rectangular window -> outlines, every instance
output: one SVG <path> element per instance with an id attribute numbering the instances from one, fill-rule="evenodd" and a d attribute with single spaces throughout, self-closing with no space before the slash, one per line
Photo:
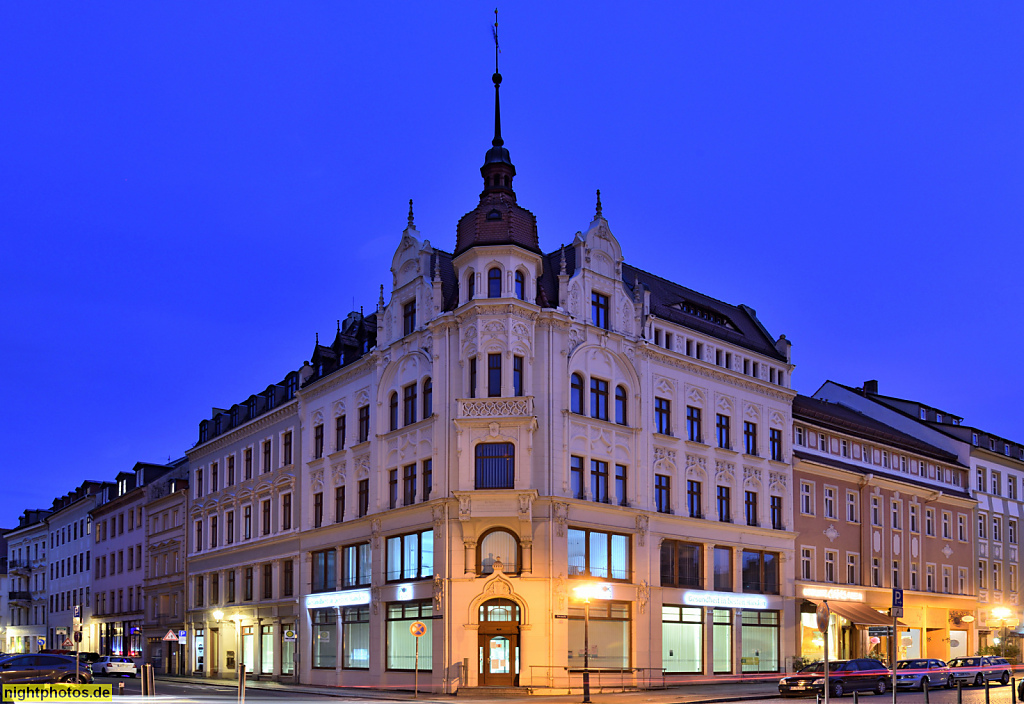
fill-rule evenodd
<path id="1" fill-rule="evenodd" d="M 247 567 L 244 571 L 244 586 L 243 599 L 246 601 L 252 601 L 254 593 L 254 571 L 253 567 Z"/>
<path id="2" fill-rule="evenodd" d="M 268 440 L 263 443 L 263 461 L 262 472 L 265 473 L 271 471 L 271 466 L 272 450 L 271 441 Z"/>
<path id="3" fill-rule="evenodd" d="M 596 292 L 592 292 L 592 324 L 603 329 L 609 329 L 609 300 L 608 296 Z"/>
<path id="4" fill-rule="evenodd" d="M 689 516 L 693 518 L 703 518 L 702 501 L 702 487 L 701 482 L 694 480 L 687 480 L 687 504 Z"/>
<path id="5" fill-rule="evenodd" d="M 880 560 L 877 558 L 872 558 L 872 573 L 871 571 L 872 586 L 877 587 L 881 587 L 880 564 Z"/>
<path id="6" fill-rule="evenodd" d="M 983 539 L 987 539 L 987 535 L 986 526 L 988 520 L 987 515 L 983 514 L 978 514 L 978 538 Z"/>
<path id="7" fill-rule="evenodd" d="M 607 462 L 596 460 L 591 460 L 591 492 L 593 501 L 605 503 L 610 503 L 608 490 L 609 484 L 609 475 Z"/>
<path id="8" fill-rule="evenodd" d="M 344 521 L 345 513 L 345 507 L 346 499 L 345 486 L 338 486 L 335 490 L 335 522 L 340 523 Z"/>
<path id="9" fill-rule="evenodd" d="M 925 513 L 925 534 L 928 536 L 934 536 L 934 510 L 930 508 L 926 508 Z"/>
<path id="10" fill-rule="evenodd" d="M 289 559 L 283 561 L 282 595 L 286 597 L 293 596 L 294 590 L 294 561 Z"/>
<path id="11" fill-rule="evenodd" d="M 248 540 L 252 537 L 252 506 L 245 506 L 243 510 L 243 539 Z"/>
<path id="12" fill-rule="evenodd" d="M 324 429 L 322 424 L 314 425 L 314 458 L 318 459 L 323 457 L 324 447 Z"/>
<path id="13" fill-rule="evenodd" d="M 848 491 L 847 494 L 847 507 L 848 511 L 847 520 L 852 523 L 860 523 L 859 504 L 859 496 L 856 492 Z"/>
<path id="14" fill-rule="evenodd" d="M 882 524 L 880 512 L 880 502 L 878 496 L 873 496 L 871 499 L 871 524 L 874 526 L 881 526 Z"/>
<path id="15" fill-rule="evenodd" d="M 1014 519 L 1009 519 L 1007 524 L 1008 528 L 1008 542 L 1013 545 L 1017 545 L 1017 521 Z"/>
<path id="16" fill-rule="evenodd" d="M 227 458 L 227 486 L 234 486 L 235 482 L 235 458 L 233 454 Z"/>
<path id="17" fill-rule="evenodd" d="M 691 607 L 662 605 L 662 668 L 667 673 L 703 673 L 704 634 L 703 609 Z"/>
<path id="18" fill-rule="evenodd" d="M 919 533 L 919 514 L 917 505 L 911 504 L 909 508 L 910 524 L 910 531 L 914 533 Z"/>
<path id="19" fill-rule="evenodd" d="M 342 547 L 343 560 L 342 589 L 362 586 L 369 586 L 371 579 L 371 543 L 361 543 Z"/>
<path id="20" fill-rule="evenodd" d="M 836 514 L 835 497 L 836 489 L 833 487 L 825 487 L 823 496 L 824 498 L 824 517 L 830 519 L 836 519 Z"/>
<path id="21" fill-rule="evenodd" d="M 718 447 L 726 449 L 731 449 L 730 429 L 730 417 L 722 414 L 716 414 L 716 428 Z"/>
<path id="22" fill-rule="evenodd" d="M 591 377 L 590 393 L 591 413 L 592 417 L 603 420 L 608 420 L 608 382 L 603 380 Z"/>
<path id="23" fill-rule="evenodd" d="M 292 464 L 292 433 L 289 431 L 284 433 L 283 438 L 283 465 L 287 466 Z"/>
<path id="24" fill-rule="evenodd" d="M 859 584 L 859 572 L 858 555 L 847 553 L 847 584 Z"/>
<path id="25" fill-rule="evenodd" d="M 733 591 L 732 549 L 727 547 L 716 547 L 714 549 L 714 589 L 717 591 L 725 591 L 729 592 Z"/>
<path id="26" fill-rule="evenodd" d="M 1008 498 L 1016 500 L 1017 498 L 1017 478 L 1013 476 L 1009 476 L 1007 479 L 1007 494 Z"/>
<path id="27" fill-rule="evenodd" d="M 589 577 L 597 579 L 628 580 L 630 575 L 630 536 L 582 529 L 571 528 L 568 532 L 568 561 L 570 577 Z"/>
<path id="28" fill-rule="evenodd" d="M 661 586 L 702 588 L 703 584 L 702 555 L 703 547 L 698 544 L 693 544 L 670 540 L 664 540 L 661 547 Z"/>
<path id="29" fill-rule="evenodd" d="M 742 557 L 742 584 L 744 592 L 753 593 L 779 594 L 779 553 L 749 550 L 743 550 Z"/>
<path id="30" fill-rule="evenodd" d="M 671 435 L 671 405 L 669 399 L 655 397 L 655 432 L 665 435 Z"/>
<path id="31" fill-rule="evenodd" d="M 271 531 L 271 504 L 270 500 L 264 500 L 261 505 L 262 507 L 262 535 L 269 535 Z"/>
<path id="32" fill-rule="evenodd" d="M 900 530 L 902 527 L 901 515 L 902 517 L 901 504 L 897 501 L 891 501 L 891 528 L 895 530 Z"/>
<path id="33" fill-rule="evenodd" d="M 901 589 L 900 574 L 900 564 L 898 560 L 894 560 L 892 563 L 892 580 L 891 585 L 893 589 Z"/>
<path id="34" fill-rule="evenodd" d="M 513 394 L 517 397 L 523 396 L 523 378 L 524 358 L 520 356 L 513 356 Z"/>
<path id="35" fill-rule="evenodd" d="M 476 398 L 477 390 L 477 357 L 473 357 L 469 359 L 469 367 L 468 371 L 469 379 L 468 386 L 469 384 L 469 398 Z"/>
<path id="36" fill-rule="evenodd" d="M 210 477 L 211 485 L 211 491 L 215 491 L 219 490 L 219 466 L 217 462 L 213 462 L 211 465 Z M 131 519 L 133 514 L 129 514 L 129 530 L 132 529 Z"/>
<path id="37" fill-rule="evenodd" d="M 617 500 L 620 506 L 628 506 L 627 487 L 627 470 L 626 466 L 617 464 L 615 467 L 615 488 Z"/>
<path id="38" fill-rule="evenodd" d="M 218 547 L 218 515 L 213 515 L 210 519 L 210 547 L 214 548 Z M 129 560 L 128 565 L 130 571 L 132 568 L 132 564 L 131 553 L 129 550 Z"/>
<path id="39" fill-rule="evenodd" d="M 431 672 L 433 667 L 432 656 L 432 636 L 433 600 L 388 603 L 386 610 L 386 670 L 413 671 L 416 666 L 417 641 L 419 642 L 418 651 L 418 666 L 420 672 Z M 418 638 L 410 633 L 410 626 L 418 621 L 426 625 L 426 633 Z"/>
<path id="40" fill-rule="evenodd" d="M 273 584 L 272 563 L 266 563 L 263 565 L 262 576 L 262 587 L 263 599 L 269 600 L 273 598 Z"/>
<path id="41" fill-rule="evenodd" d="M 731 522 L 731 488 L 727 486 L 718 486 L 716 490 L 717 508 L 719 521 L 724 522 Z"/>
<path id="42" fill-rule="evenodd" d="M 805 515 L 814 515 L 814 505 L 813 486 L 809 483 L 805 482 L 801 482 L 800 488 L 801 506 L 801 513 Z"/>
<path id="43" fill-rule="evenodd" d="M 424 579 L 433 576 L 433 530 L 428 530 L 420 532 L 390 537 L 386 540 L 386 578 L 389 582 Z"/>
<path id="44" fill-rule="evenodd" d="M 230 545 L 234 543 L 234 512 L 229 510 L 226 514 L 226 544 Z"/>
<path id="45" fill-rule="evenodd" d="M 409 425 L 417 422 L 418 394 L 417 395 L 418 384 L 414 383 L 406 386 L 403 390 L 403 421 L 404 425 Z"/>
<path id="46" fill-rule="evenodd" d="M 336 417 L 335 428 L 335 444 L 336 452 L 345 449 L 346 433 L 346 418 L 345 414 L 340 416 Z"/>
<path id="47" fill-rule="evenodd" d="M 655 474 L 655 504 L 657 512 L 671 514 L 670 491 L 670 477 L 666 475 Z"/>
<path id="48" fill-rule="evenodd" d="M 814 573 L 813 569 L 814 565 L 814 548 L 803 547 L 801 550 L 801 565 L 800 570 L 801 580 L 810 581 L 814 579 Z"/>
<path id="49" fill-rule="evenodd" d="M 412 505 L 416 499 L 417 479 L 416 464 L 405 465 L 403 472 L 403 505 Z"/>
<path id="50" fill-rule="evenodd" d="M 770 498 L 770 517 L 772 529 L 779 530 L 784 530 L 782 515 L 782 496 L 772 495 Z"/>
<path id="51" fill-rule="evenodd" d="M 249 480 L 252 479 L 252 467 L 253 463 L 252 448 L 247 448 L 244 453 L 245 470 L 245 480 Z"/>
<path id="52" fill-rule="evenodd" d="M 619 672 L 630 668 L 631 638 L 631 627 L 630 606 L 629 602 L 619 602 L 592 600 L 589 609 L 589 633 L 591 648 L 589 666 L 591 670 L 607 670 Z M 568 610 L 568 666 L 570 671 L 580 671 L 583 667 L 583 658 L 581 654 L 584 646 L 585 629 L 583 604 L 570 603 Z M 596 643 L 601 643 L 601 647 L 595 647 Z"/>
<path id="53" fill-rule="evenodd" d="M 341 609 L 342 627 L 342 669 L 369 669 L 370 635 L 370 606 L 345 607 Z"/>
<path id="54" fill-rule="evenodd" d="M 389 508 L 393 509 L 397 508 L 398 502 L 398 469 L 389 470 L 389 478 L 388 482 L 389 494 Z"/>
<path id="55" fill-rule="evenodd" d="M 744 437 L 745 451 L 746 455 L 757 456 L 757 426 L 755 423 L 744 421 Z"/>
<path id="56" fill-rule="evenodd" d="M 756 527 L 760 525 L 758 514 L 758 496 L 756 492 L 752 491 L 745 491 L 745 497 L 744 504 L 746 525 Z"/>
<path id="57" fill-rule="evenodd" d="M 370 425 L 370 419 L 369 406 L 363 406 L 358 409 L 359 422 L 358 441 L 360 443 L 365 442 L 369 439 Z"/>
<path id="58" fill-rule="evenodd" d="M 334 549 L 313 552 L 311 561 L 312 575 L 312 582 L 311 591 L 316 592 L 327 592 L 336 590 L 336 554 Z"/>
<path id="59" fill-rule="evenodd" d="M 312 621 L 312 668 L 317 669 L 335 669 L 337 654 L 337 611 L 333 608 L 311 609 Z"/>
<path id="60" fill-rule="evenodd" d="M 585 499 L 583 475 L 583 458 L 571 455 L 570 460 L 570 471 L 571 497 L 578 499 Z"/>
<path id="61" fill-rule="evenodd" d="M 693 406 L 687 406 L 687 423 L 688 439 L 693 442 L 702 443 L 701 409 Z"/>
<path id="62" fill-rule="evenodd" d="M 783 462 L 782 447 L 782 430 L 774 428 L 770 430 L 769 442 L 770 440 L 770 458 L 774 461 Z"/>
<path id="63" fill-rule="evenodd" d="M 358 512 L 359 518 L 368 515 L 369 496 L 369 479 L 360 479 L 358 485 L 358 493 L 357 497 L 358 501 Z"/>
<path id="64" fill-rule="evenodd" d="M 292 526 L 292 495 L 290 493 L 282 495 L 282 530 L 290 530 Z"/>
<path id="65" fill-rule="evenodd" d="M 501 354 L 492 353 L 488 355 L 488 397 L 501 397 Z"/>
<path id="66" fill-rule="evenodd" d="M 432 459 L 427 459 L 423 461 L 422 468 L 422 491 L 423 501 L 428 501 L 430 498 L 432 490 Z"/>
<path id="67" fill-rule="evenodd" d="M 414 300 L 403 305 L 403 335 L 409 335 L 416 329 L 416 304 Z"/>
<path id="68" fill-rule="evenodd" d="M 804 428 L 797 426 L 794 431 L 794 441 L 796 445 L 801 446 L 806 446 L 806 432 Z"/>
<path id="69" fill-rule="evenodd" d="M 314 528 L 320 528 L 323 524 L 323 492 L 316 492 L 314 495 L 314 503 L 313 520 Z"/>

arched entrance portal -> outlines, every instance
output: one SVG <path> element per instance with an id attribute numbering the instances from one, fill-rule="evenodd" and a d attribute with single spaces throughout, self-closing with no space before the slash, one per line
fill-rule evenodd
<path id="1" fill-rule="evenodd" d="M 479 686 L 518 686 L 520 657 L 519 627 L 521 618 L 519 605 L 508 599 L 492 599 L 479 606 Z"/>

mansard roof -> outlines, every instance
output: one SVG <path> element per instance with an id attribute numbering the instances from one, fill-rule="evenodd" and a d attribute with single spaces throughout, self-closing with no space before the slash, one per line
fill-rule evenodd
<path id="1" fill-rule="evenodd" d="M 831 456 L 814 454 L 799 450 L 794 450 L 793 455 L 799 459 L 839 469 L 861 475 L 867 475 L 872 474 L 876 476 L 923 488 L 934 492 L 939 488 L 944 495 L 971 500 L 969 491 L 959 488 L 927 482 L 907 474 L 898 473 L 892 474 L 880 474 L 867 467 L 844 461 Z"/>
<path id="2" fill-rule="evenodd" d="M 860 438 L 888 445 L 892 447 L 926 456 L 950 465 L 963 467 L 958 460 L 957 455 L 893 428 L 886 424 L 840 404 L 820 400 L 804 395 L 796 395 L 793 404 L 793 420 L 801 420 L 838 431 L 849 433 Z"/>

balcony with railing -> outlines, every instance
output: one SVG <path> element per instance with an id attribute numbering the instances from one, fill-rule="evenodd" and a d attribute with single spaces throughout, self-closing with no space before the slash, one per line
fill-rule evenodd
<path id="1" fill-rule="evenodd" d="M 8 597 L 9 602 L 13 603 L 16 602 L 31 602 L 32 596 L 30 591 L 10 591 Z"/>
<path id="2" fill-rule="evenodd" d="M 10 560 L 8 563 L 8 573 L 14 575 L 27 576 L 31 569 L 30 565 L 27 561 L 21 560 Z"/>
<path id="3" fill-rule="evenodd" d="M 517 397 L 491 397 L 459 400 L 459 418 L 466 419 L 471 419 L 531 417 L 535 415 L 534 406 L 534 396 L 519 396 Z"/>

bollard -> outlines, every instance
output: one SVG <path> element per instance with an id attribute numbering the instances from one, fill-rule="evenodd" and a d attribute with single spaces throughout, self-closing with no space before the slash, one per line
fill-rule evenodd
<path id="1" fill-rule="evenodd" d="M 956 683 L 957 693 L 956 700 L 957 704 L 962 704 L 962 681 L 958 679 Z"/>
<path id="2" fill-rule="evenodd" d="M 143 666 L 141 672 L 139 673 L 140 677 L 141 691 L 141 696 L 144 697 L 148 696 L 148 680 L 146 674 L 145 666 Z"/>
<path id="3" fill-rule="evenodd" d="M 155 667 L 151 664 L 146 664 L 143 666 L 144 670 L 144 683 L 149 696 L 155 696 Z"/>
<path id="4" fill-rule="evenodd" d="M 859 690 L 855 689 L 853 693 L 853 700 L 854 704 L 859 704 Z"/>
<path id="5" fill-rule="evenodd" d="M 985 694 L 985 704 L 990 704 L 990 681 L 987 679 L 984 680 Z"/>
<path id="6" fill-rule="evenodd" d="M 930 688 L 929 683 L 930 681 L 927 675 L 925 675 L 922 680 L 922 691 L 924 695 L 924 704 L 930 704 Z"/>
<path id="7" fill-rule="evenodd" d="M 1017 704 L 1017 700 L 1016 681 L 1015 677 L 1011 677 L 1010 683 L 1011 689 L 1011 694 L 1012 704 Z"/>
<path id="8" fill-rule="evenodd" d="M 816 692 L 816 704 L 821 704 L 821 694 L 817 694 Z M 826 688 L 828 686 L 827 682 L 826 684 Z"/>
<path id="9" fill-rule="evenodd" d="M 125 692 L 124 682 L 123 681 L 118 683 L 118 689 L 117 694 L 120 696 L 124 696 Z"/>

